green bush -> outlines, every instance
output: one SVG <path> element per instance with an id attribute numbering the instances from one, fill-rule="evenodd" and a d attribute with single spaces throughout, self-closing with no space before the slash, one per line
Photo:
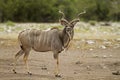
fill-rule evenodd
<path id="1" fill-rule="evenodd" d="M 15 26 L 15 23 L 11 21 L 7 21 L 6 24 L 8 26 Z"/>
<path id="2" fill-rule="evenodd" d="M 89 23 L 90 25 L 95 26 L 97 22 L 95 21 L 89 21 Z"/>
<path id="3" fill-rule="evenodd" d="M 77 14 L 84 10 L 86 10 L 86 14 L 80 16 L 81 19 L 87 21 L 91 20 L 102 21 L 120 21 L 120 4 L 119 6 L 120 0 L 0 0 L 0 21 L 3 22 L 7 21 L 8 20 L 16 22 L 58 22 L 58 21 L 61 16 L 58 12 L 60 8 L 65 14 L 67 19 L 70 20 L 77 17 Z M 94 26 L 94 23 L 93 24 Z"/>

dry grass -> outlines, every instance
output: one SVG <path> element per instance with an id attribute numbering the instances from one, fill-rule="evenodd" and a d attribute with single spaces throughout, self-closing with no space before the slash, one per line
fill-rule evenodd
<path id="1" fill-rule="evenodd" d="M 91 50 L 95 48 L 100 48 L 100 46 L 111 47 L 111 44 L 112 44 L 112 46 L 119 45 L 120 45 L 120 41 L 115 41 L 118 39 L 120 39 L 120 26 L 119 26 L 117 22 L 117 24 L 113 23 L 113 25 L 109 26 L 102 26 L 96 23 L 97 26 L 92 26 L 88 23 L 84 23 L 82 22 L 78 23 L 75 27 L 75 34 L 73 42 L 72 40 L 71 49 L 79 48 L 82 49 L 91 49 Z M 24 30 L 25 29 L 39 29 L 44 30 L 49 28 L 56 27 L 62 28 L 63 27 L 59 24 L 57 23 L 51 24 L 53 23 L 38 23 L 40 24 L 32 23 L 12 23 L 12 24 L 11 26 L 11 22 L 8 24 L 9 23 L 5 24 L 0 24 L 0 45 L 3 46 L 3 45 L 6 46 L 14 45 L 18 44 L 17 41 L 17 37 L 20 31 Z M 88 39 L 89 40 L 91 40 L 95 42 L 95 43 L 91 45 L 92 44 L 87 44 Z M 109 45 L 104 44 L 105 41 L 111 43 L 110 45 L 108 46 Z"/>

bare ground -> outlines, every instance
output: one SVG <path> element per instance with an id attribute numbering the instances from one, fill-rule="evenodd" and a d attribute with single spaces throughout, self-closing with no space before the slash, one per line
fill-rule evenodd
<path id="1" fill-rule="evenodd" d="M 25 68 L 23 60 L 22 61 L 23 56 L 21 57 L 20 58 L 17 64 L 17 74 L 14 74 L 12 71 L 13 65 L 12 65 L 14 57 L 14 56 L 17 52 L 19 50 L 19 46 L 18 45 L 15 45 L 11 46 L 0 46 L 0 80 L 120 80 L 120 75 L 113 75 L 112 72 L 116 71 L 120 71 L 120 48 L 115 48 L 99 49 L 87 50 L 81 51 L 80 49 L 72 50 L 73 49 L 66 51 L 68 52 L 62 52 L 60 55 L 60 68 L 62 76 L 62 78 L 58 78 L 54 77 L 54 70 L 55 62 L 53 58 L 53 56 L 51 52 L 44 52 L 44 53 L 32 51 L 29 57 L 29 63 L 30 69 L 33 74 L 31 76 L 27 74 Z"/>

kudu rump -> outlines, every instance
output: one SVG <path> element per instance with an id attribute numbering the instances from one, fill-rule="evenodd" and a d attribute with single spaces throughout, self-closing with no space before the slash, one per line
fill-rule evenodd
<path id="1" fill-rule="evenodd" d="M 55 68 L 56 72 L 55 75 L 56 77 L 60 77 L 59 72 L 59 53 L 64 50 L 64 49 L 68 47 L 69 43 L 72 39 L 74 34 L 74 27 L 77 22 L 79 22 L 79 18 L 73 19 L 75 20 L 73 20 L 69 22 L 65 19 L 65 16 L 63 12 L 59 11 L 59 13 L 63 15 L 61 19 L 60 20 L 61 25 L 65 26 L 64 27 L 63 30 L 60 30 L 56 28 L 52 28 L 51 30 L 45 31 L 40 30 L 32 29 L 25 30 L 19 33 L 18 40 L 20 43 L 21 50 L 15 55 L 15 60 L 13 72 L 16 73 L 15 68 L 16 62 L 20 56 L 24 54 L 23 60 L 24 60 L 27 70 L 28 74 L 33 74 L 29 71 L 29 67 L 27 62 L 30 51 L 32 49 L 39 52 L 43 52 L 52 51 L 53 53 L 54 58 L 56 61 L 56 70 Z M 78 18 L 80 15 L 81 14 L 86 13 L 84 12 L 83 12 L 78 15 Z"/>

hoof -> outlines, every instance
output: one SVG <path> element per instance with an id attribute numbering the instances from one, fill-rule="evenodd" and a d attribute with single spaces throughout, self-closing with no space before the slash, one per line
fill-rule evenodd
<path id="1" fill-rule="evenodd" d="M 30 75 L 32 75 L 32 73 L 30 72 L 27 73 Z"/>
<path id="2" fill-rule="evenodd" d="M 62 76 L 60 74 L 56 74 L 55 77 L 61 78 Z"/>
<path id="3" fill-rule="evenodd" d="M 14 70 L 16 69 L 13 69 L 14 74 L 18 73 Z"/>

